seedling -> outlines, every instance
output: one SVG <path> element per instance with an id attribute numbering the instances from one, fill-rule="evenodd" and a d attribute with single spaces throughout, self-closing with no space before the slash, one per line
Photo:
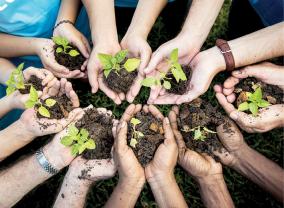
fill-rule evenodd
<path id="1" fill-rule="evenodd" d="M 25 63 L 21 63 L 17 68 L 13 70 L 9 78 L 6 82 L 7 86 L 6 93 L 8 95 L 12 94 L 15 91 L 21 89 L 25 89 L 25 86 L 31 84 L 25 84 L 24 82 L 24 78 L 22 70 L 23 70 L 24 64 Z"/>
<path id="2" fill-rule="evenodd" d="M 126 58 L 128 54 L 128 51 L 126 50 L 121 50 L 121 51 L 117 53 L 113 56 L 108 54 L 99 53 L 98 56 L 99 60 L 103 67 L 105 77 L 107 78 L 110 73 L 112 70 L 119 75 L 119 72 L 122 68 L 122 63 Z M 130 73 L 136 70 L 140 64 L 140 59 L 134 58 L 130 58 L 126 60 L 126 61 L 123 65 L 126 71 Z"/>
<path id="3" fill-rule="evenodd" d="M 176 48 L 171 52 L 170 57 L 167 61 L 168 61 L 169 67 L 169 72 L 168 74 L 172 74 L 178 84 L 180 80 L 185 81 L 187 80 L 187 78 L 181 66 L 178 61 L 178 49 Z M 167 74 L 166 74 L 162 72 L 160 72 L 160 79 L 155 79 L 157 78 L 151 77 L 146 78 L 142 81 L 142 85 L 146 87 L 150 87 L 154 85 L 162 86 L 166 89 L 171 89 L 171 84 L 168 80 L 172 79 L 167 77 Z"/>
<path id="4" fill-rule="evenodd" d="M 61 144 L 62 144 L 65 146 L 71 146 L 71 154 L 74 156 L 81 154 L 87 149 L 95 149 L 96 147 L 96 145 L 93 139 L 89 138 L 89 133 L 86 129 L 82 128 L 80 130 L 76 128 L 74 124 L 68 126 L 68 135 L 63 137 L 61 140 Z"/>
<path id="5" fill-rule="evenodd" d="M 67 53 L 67 49 L 73 48 L 69 45 L 69 41 L 66 38 L 58 36 L 56 37 L 52 37 L 53 42 L 57 45 L 60 46 L 56 48 L 56 53 L 61 53 L 68 54 L 72 57 L 75 57 L 79 55 L 80 54 L 76 49 L 72 49 L 68 52 Z"/>
<path id="6" fill-rule="evenodd" d="M 56 104 L 56 100 L 49 98 L 44 101 L 44 105 L 39 98 L 38 94 L 36 90 L 32 85 L 30 88 L 29 98 L 25 103 L 25 107 L 28 108 L 32 108 L 37 105 L 39 105 L 38 109 L 39 114 L 45 117 L 50 118 L 50 113 L 46 107 L 43 106 L 51 107 L 55 105 Z"/>
<path id="7" fill-rule="evenodd" d="M 183 128 L 182 131 L 187 132 L 194 132 L 194 138 L 192 139 L 196 140 L 205 141 L 205 140 L 207 137 L 208 133 L 216 134 L 216 132 L 209 129 L 205 127 L 198 126 L 194 128 L 191 129 L 187 126 Z"/>
<path id="8" fill-rule="evenodd" d="M 137 143 L 138 143 L 138 139 L 144 136 L 145 135 L 141 132 L 136 130 L 136 126 L 142 122 L 138 119 L 134 118 L 132 118 L 130 122 L 132 125 L 132 131 L 133 129 L 130 142 L 130 147 L 131 145 L 134 149 L 135 148 Z"/>
<path id="9" fill-rule="evenodd" d="M 270 104 L 269 102 L 263 99 L 262 91 L 260 87 L 257 87 L 253 93 L 247 92 L 246 93 L 247 97 L 247 101 L 242 103 L 238 106 L 238 110 L 241 111 L 247 111 L 247 110 L 251 112 L 253 116 L 257 116 L 258 112 L 259 112 L 259 108 L 264 108 L 269 106 Z"/>

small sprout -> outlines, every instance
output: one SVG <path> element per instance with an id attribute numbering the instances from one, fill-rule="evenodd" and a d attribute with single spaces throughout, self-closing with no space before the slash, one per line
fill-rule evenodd
<path id="1" fill-rule="evenodd" d="M 69 41 L 66 38 L 58 36 L 56 37 L 52 37 L 53 42 L 60 47 L 57 47 L 56 52 L 57 53 L 63 53 L 68 54 L 72 57 L 75 57 L 79 55 L 80 54 L 77 50 L 73 49 L 72 49 L 68 52 L 67 53 L 67 49 L 73 48 L 69 45 Z"/>
<path id="2" fill-rule="evenodd" d="M 211 130 L 205 127 L 198 126 L 194 128 L 190 129 L 191 128 L 187 125 L 184 125 L 182 130 L 180 131 L 183 131 L 187 133 L 192 132 L 194 132 L 194 138 L 192 139 L 196 140 L 205 141 L 205 140 L 207 137 L 208 133 L 214 134 L 218 133 L 216 132 Z"/>
<path id="3" fill-rule="evenodd" d="M 177 83 L 179 83 L 180 80 L 185 81 L 187 80 L 187 78 L 181 66 L 178 61 L 178 50 L 177 48 L 173 50 L 170 55 L 170 59 L 168 61 L 170 68 L 169 66 L 169 70 L 170 72 L 168 74 L 172 74 L 174 77 Z M 161 85 L 166 89 L 168 90 L 171 89 L 171 84 L 169 80 L 170 80 L 165 73 L 160 72 L 160 77 L 161 78 L 157 79 L 153 77 L 149 77 L 144 79 L 141 84 L 146 87 L 150 87 L 154 85 L 161 86 Z"/>
<path id="4" fill-rule="evenodd" d="M 262 95 L 262 91 L 260 87 L 259 87 L 254 90 L 256 91 L 252 93 L 248 92 L 246 94 L 248 98 L 246 102 L 241 103 L 238 107 L 238 110 L 241 111 L 249 111 L 251 112 L 253 116 L 257 116 L 258 112 L 259 112 L 259 108 L 264 108 L 269 106 L 270 104 L 268 101 L 264 100 Z"/>
<path id="5" fill-rule="evenodd" d="M 136 130 L 136 126 L 140 124 L 142 122 L 138 119 L 134 118 L 132 118 L 130 122 L 132 125 L 132 129 L 133 131 L 131 136 L 130 145 L 131 147 L 135 148 L 137 143 L 138 143 L 138 139 L 142 138 L 143 136 L 144 138 L 144 134 L 141 132 Z"/>
<path id="6" fill-rule="evenodd" d="M 6 93 L 8 95 L 12 94 L 15 91 L 21 89 L 25 89 L 24 78 L 23 74 L 22 72 L 24 67 L 24 63 L 21 63 L 17 68 L 13 70 L 9 78 L 6 82 L 7 86 Z"/>
<path id="7" fill-rule="evenodd" d="M 85 129 L 84 128 L 80 129 L 80 131 L 76 128 L 74 124 L 68 126 L 68 135 L 63 137 L 61 140 L 61 144 L 62 144 L 65 146 L 70 146 L 71 148 L 71 154 L 74 156 L 81 154 L 87 149 L 95 149 L 96 147 L 96 145 L 93 139 L 89 138 L 89 132 Z"/>
<path id="8" fill-rule="evenodd" d="M 101 64 L 103 68 L 105 77 L 107 78 L 111 71 L 114 70 L 117 75 L 122 68 L 122 63 L 126 58 L 128 54 L 128 52 L 127 50 L 123 50 L 121 51 L 120 51 L 113 56 L 108 54 L 99 53 L 98 55 L 98 59 L 99 59 Z M 141 61 L 139 60 L 141 59 L 133 58 L 129 58 L 131 59 L 127 59 L 123 66 L 128 73 L 135 71 L 139 66 Z"/>

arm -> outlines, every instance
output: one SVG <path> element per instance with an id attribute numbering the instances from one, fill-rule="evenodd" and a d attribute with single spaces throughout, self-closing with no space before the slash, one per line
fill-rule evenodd
<path id="1" fill-rule="evenodd" d="M 77 13 L 79 8 L 80 1 L 78 0 L 62 0 L 61 3 L 60 8 L 55 25 L 59 22 L 63 20 L 68 20 L 74 23 L 75 23 L 77 17 Z"/>
<path id="2" fill-rule="evenodd" d="M 12 71 L 16 68 L 15 65 L 12 64 L 9 60 L 2 58 L 0 58 L 0 82 L 1 84 L 5 84 L 5 83 L 8 79 Z"/>

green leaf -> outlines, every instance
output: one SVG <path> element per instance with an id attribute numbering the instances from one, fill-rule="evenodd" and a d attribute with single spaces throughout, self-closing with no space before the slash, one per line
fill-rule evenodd
<path id="1" fill-rule="evenodd" d="M 178 48 L 177 48 L 173 50 L 170 55 L 170 59 L 172 63 L 177 62 L 178 62 Z"/>
<path id="2" fill-rule="evenodd" d="M 163 85 L 164 88 L 169 90 L 170 88 L 171 90 L 171 83 L 169 81 L 165 81 L 164 80 Z"/>
<path id="3" fill-rule="evenodd" d="M 36 101 L 31 100 L 27 100 L 25 103 L 25 108 L 33 108 L 36 103 Z"/>
<path id="4" fill-rule="evenodd" d="M 49 107 L 51 107 L 55 105 L 56 104 L 56 100 L 49 98 L 45 100 L 45 105 Z"/>
<path id="5" fill-rule="evenodd" d="M 205 127 L 203 127 L 203 130 L 209 133 L 211 133 L 216 134 L 217 132 L 211 130 Z"/>
<path id="6" fill-rule="evenodd" d="M 79 131 L 74 124 L 70 124 L 72 125 L 69 125 L 68 130 L 68 134 L 72 136 L 78 136 L 76 135 L 80 132 Z"/>
<path id="7" fill-rule="evenodd" d="M 20 79 L 22 78 L 18 77 L 20 78 L 19 81 L 16 83 L 16 88 L 19 89 L 25 89 L 24 81 L 21 81 Z"/>
<path id="8" fill-rule="evenodd" d="M 64 51 L 63 50 L 61 47 L 57 47 L 56 52 L 56 53 L 60 53 Z"/>
<path id="9" fill-rule="evenodd" d="M 147 78 L 146 78 L 141 82 L 142 86 L 149 87 L 150 87 L 156 84 L 156 79 L 153 77 L 149 77 Z"/>
<path id="10" fill-rule="evenodd" d="M 140 64 L 141 60 L 136 58 L 130 58 L 132 59 L 128 59 L 124 64 L 124 68 L 129 72 L 131 72 L 137 69 Z"/>
<path id="11" fill-rule="evenodd" d="M 6 94 L 9 95 L 13 93 L 15 90 L 16 92 L 16 88 L 13 86 L 8 86 L 6 90 Z"/>
<path id="12" fill-rule="evenodd" d="M 61 144 L 63 144 L 65 146 L 70 146 L 73 142 L 73 141 L 72 137 L 68 136 L 64 136 L 61 140 L 61 142 L 60 140 Z"/>
<path id="13" fill-rule="evenodd" d="M 258 114 L 258 105 L 255 103 L 249 103 L 249 109 L 251 113 L 255 116 Z"/>
<path id="14" fill-rule="evenodd" d="M 199 139 L 203 136 L 201 131 L 199 127 L 198 130 L 197 128 L 194 132 L 194 140 L 198 140 Z"/>
<path id="15" fill-rule="evenodd" d="M 37 102 L 38 100 L 38 94 L 35 88 L 31 85 L 30 87 L 29 100 L 31 100 Z"/>
<path id="16" fill-rule="evenodd" d="M 134 125 L 137 125 L 141 123 L 141 121 L 140 120 L 135 118 L 131 118 L 131 119 L 130 123 Z"/>
<path id="17" fill-rule="evenodd" d="M 119 51 L 119 52 L 115 54 L 114 58 L 115 58 L 117 63 L 121 63 L 126 57 L 128 53 L 128 50 L 123 50 Z"/>
<path id="18" fill-rule="evenodd" d="M 71 148 L 71 153 L 74 157 L 75 156 L 78 154 L 80 145 L 78 144 L 73 144 Z"/>
<path id="19" fill-rule="evenodd" d="M 249 109 L 249 105 L 248 102 L 243 102 L 245 103 L 241 103 L 238 107 L 238 111 L 245 111 Z"/>
<path id="20" fill-rule="evenodd" d="M 257 103 L 258 107 L 263 108 L 270 106 L 270 103 L 267 101 L 262 99 Z"/>
<path id="21" fill-rule="evenodd" d="M 89 139 L 85 144 L 86 148 L 89 149 L 95 149 L 96 147 L 95 141 L 93 139 Z"/>
<path id="22" fill-rule="evenodd" d="M 104 74 L 106 78 L 107 78 L 112 70 L 111 68 L 109 69 L 104 69 Z"/>
<path id="23" fill-rule="evenodd" d="M 136 139 L 132 138 L 130 141 L 130 146 L 134 148 L 135 148 L 137 143 L 138 143 Z"/>
<path id="24" fill-rule="evenodd" d="M 111 57 L 111 62 L 113 66 L 117 64 L 117 60 L 113 57 L 112 59 Z"/>
<path id="25" fill-rule="evenodd" d="M 24 63 L 22 63 L 19 65 L 17 65 L 19 66 L 15 69 L 22 74 L 23 69 L 24 67 Z"/>
<path id="26" fill-rule="evenodd" d="M 137 131 L 138 138 L 144 137 L 144 134 L 142 133 L 143 132 Z"/>
<path id="27" fill-rule="evenodd" d="M 88 139 L 89 133 L 86 129 L 82 128 L 80 131 L 80 136 L 83 141 L 87 141 Z"/>
<path id="28" fill-rule="evenodd" d="M 87 147 L 86 148 L 85 144 L 81 144 L 83 145 L 79 145 L 78 152 L 80 154 L 84 152 L 84 151 Z"/>
<path id="29" fill-rule="evenodd" d="M 50 113 L 49 112 L 45 107 L 41 106 L 40 106 L 38 110 L 38 111 L 41 115 L 45 117 L 50 118 Z"/>
<path id="30" fill-rule="evenodd" d="M 103 67 L 103 69 L 111 69 L 113 65 L 111 61 L 112 57 L 111 55 L 99 53 L 98 56 L 97 54 L 99 61 L 100 59 L 100 62 Z"/>
<path id="31" fill-rule="evenodd" d="M 187 80 L 186 76 L 180 64 L 178 63 L 173 63 L 171 69 L 171 71 L 177 82 L 181 81 L 180 80 L 184 81 Z"/>
<path id="32" fill-rule="evenodd" d="M 261 100 L 262 98 L 262 92 L 260 87 L 258 87 L 255 91 L 249 98 L 250 101 L 256 101 L 257 102 Z"/>
<path id="33" fill-rule="evenodd" d="M 58 36 L 54 37 L 52 37 L 53 42 L 57 45 L 66 46 L 69 44 L 68 40 L 66 38 Z"/>
<path id="34" fill-rule="evenodd" d="M 73 49 L 71 50 L 70 50 L 68 54 L 72 57 L 75 57 L 79 55 L 80 54 L 77 50 Z"/>

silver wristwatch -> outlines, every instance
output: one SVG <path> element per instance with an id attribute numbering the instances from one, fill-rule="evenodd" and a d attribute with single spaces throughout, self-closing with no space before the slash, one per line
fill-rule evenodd
<path id="1" fill-rule="evenodd" d="M 58 170 L 51 165 L 45 156 L 43 152 L 43 150 L 41 147 L 40 149 L 36 151 L 35 156 L 36 154 L 36 158 L 42 168 L 48 173 L 52 175 L 56 174 L 60 171 Z"/>

